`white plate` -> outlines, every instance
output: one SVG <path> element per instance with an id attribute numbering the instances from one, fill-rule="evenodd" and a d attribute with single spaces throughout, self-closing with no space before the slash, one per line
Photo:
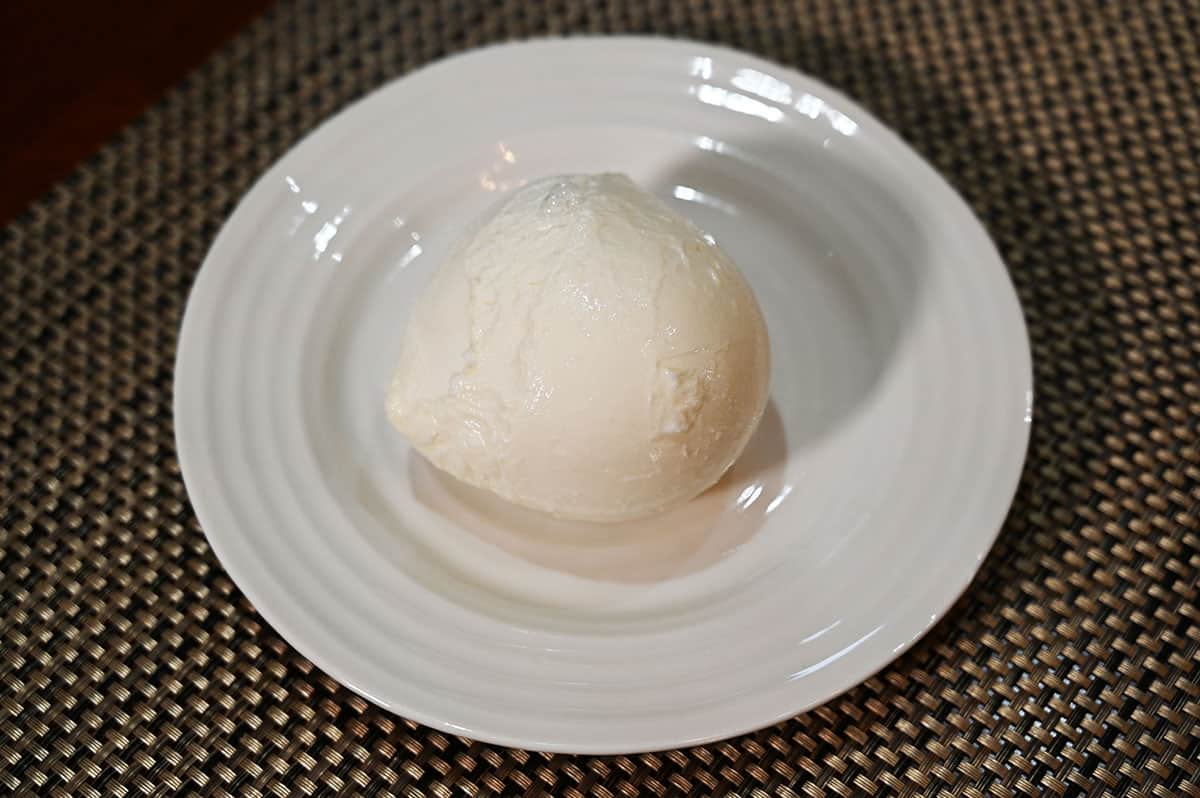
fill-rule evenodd
<path id="1" fill-rule="evenodd" d="M 337 680 L 379 705 L 444 731 L 508 745 L 582 753 L 632 752 L 689 745 L 759 728 L 824 702 L 878 670 L 922 636 L 961 593 L 994 540 L 1013 495 L 1027 444 L 1032 367 L 1023 320 L 1003 264 L 980 224 L 943 180 L 899 139 L 846 97 L 794 71 L 708 44 L 635 38 L 535 41 L 486 49 L 441 62 L 385 87 L 324 124 L 270 169 L 247 195 L 214 243 L 189 299 L 177 360 L 175 412 L 180 462 L 200 523 L 229 574 L 278 632 Z M 773 345 L 772 402 L 764 425 L 732 475 L 702 500 L 650 522 L 614 528 L 560 524 L 507 508 L 432 472 L 387 425 L 382 401 L 412 300 L 461 228 L 512 187 L 551 173 L 625 171 L 712 233 L 743 269 L 762 302 Z"/>

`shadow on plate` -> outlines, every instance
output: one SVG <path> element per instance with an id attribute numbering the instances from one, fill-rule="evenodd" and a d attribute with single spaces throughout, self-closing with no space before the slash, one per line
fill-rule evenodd
<path id="1" fill-rule="evenodd" d="M 436 469 L 413 450 L 409 470 L 414 497 L 433 512 L 480 540 L 534 565 L 583 578 L 607 582 L 644 583 L 679 577 L 710 567 L 748 541 L 790 490 L 784 479 L 787 441 L 779 411 L 772 402 L 742 456 L 718 483 L 693 501 L 649 518 L 614 524 L 567 521 L 511 504 L 484 490 L 474 488 Z"/>
<path id="2" fill-rule="evenodd" d="M 652 188 L 713 235 L 752 281 L 771 328 L 773 388 L 793 449 L 800 451 L 829 439 L 866 403 L 890 368 L 918 313 L 929 270 L 929 220 L 919 220 L 905 202 L 906 185 L 888 184 L 858 161 L 857 141 L 830 126 L 824 144 L 801 141 L 793 131 L 765 130 L 760 136 L 720 141 L 700 136 L 694 149 L 653 176 Z"/>

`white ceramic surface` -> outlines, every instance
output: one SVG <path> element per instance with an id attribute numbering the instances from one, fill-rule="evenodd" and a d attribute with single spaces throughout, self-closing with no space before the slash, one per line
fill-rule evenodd
<path id="1" fill-rule="evenodd" d="M 190 296 L 177 360 L 175 414 L 181 467 L 200 523 L 231 577 L 278 632 L 332 676 L 379 705 L 445 731 L 508 745 L 583 753 L 629 752 L 686 746 L 765 726 L 825 701 L 877 671 L 922 636 L 965 588 L 997 534 L 1013 495 L 1026 448 L 1032 400 L 1030 355 L 1022 317 L 1004 266 L 980 224 L 943 180 L 893 134 L 844 96 L 794 71 L 708 44 L 635 38 L 536 41 L 481 50 L 433 65 L 381 89 L 328 121 L 273 166 L 247 195 L 215 241 Z M 664 197 L 715 237 L 747 274 L 767 317 L 773 352 L 772 400 L 762 427 L 732 474 L 700 500 L 658 518 L 614 527 L 562 523 L 512 508 L 435 473 L 387 425 L 382 402 L 412 299 L 459 231 L 510 189 L 546 174 L 622 170 Z"/>

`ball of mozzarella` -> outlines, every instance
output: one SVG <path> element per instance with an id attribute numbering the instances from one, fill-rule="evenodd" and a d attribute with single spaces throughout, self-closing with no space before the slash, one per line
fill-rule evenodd
<path id="1" fill-rule="evenodd" d="M 462 241 L 440 267 L 414 308 L 385 404 L 391 423 L 434 465 L 461 480 L 520 505 L 576 520 L 617 521 L 647 515 L 694 497 L 715 483 L 739 456 L 763 414 L 768 395 L 769 351 L 765 322 L 749 285 L 725 253 L 693 224 L 622 174 L 554 176 L 515 191 L 492 217 Z"/>

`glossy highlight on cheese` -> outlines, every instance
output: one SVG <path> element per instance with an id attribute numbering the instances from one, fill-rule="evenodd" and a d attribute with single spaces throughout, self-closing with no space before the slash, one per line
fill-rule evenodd
<path id="1" fill-rule="evenodd" d="M 514 503 L 574 520 L 617 521 L 645 516 L 692 498 L 714 484 L 738 457 L 761 418 L 768 398 L 769 350 L 766 327 L 756 299 L 739 270 L 711 238 L 623 174 L 553 176 L 516 190 L 490 218 L 463 239 L 435 274 L 414 308 L 385 404 L 390 421 L 430 463 L 469 484 L 486 489 Z"/>

